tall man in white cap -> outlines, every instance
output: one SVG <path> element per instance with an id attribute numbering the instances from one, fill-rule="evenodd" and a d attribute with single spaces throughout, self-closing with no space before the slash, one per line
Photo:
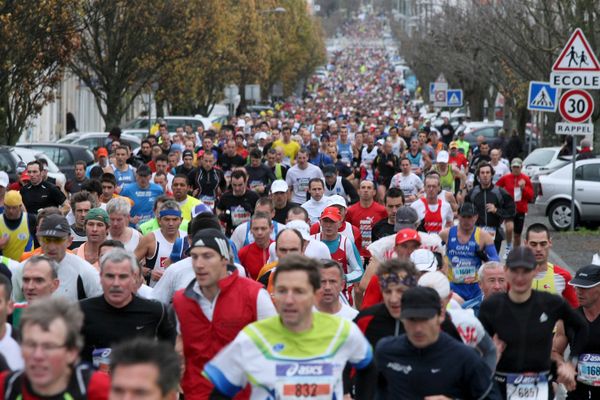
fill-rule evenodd
<path id="1" fill-rule="evenodd" d="M 289 188 L 285 180 L 278 179 L 274 181 L 271 185 L 270 192 L 270 196 L 273 201 L 275 215 L 273 219 L 277 222 L 282 224 L 286 223 L 288 213 L 290 209 L 296 207 L 300 205 L 291 201 L 288 196 L 288 192 Z"/>
<path id="2" fill-rule="evenodd" d="M 580 306 L 576 311 L 583 317 L 587 323 L 589 330 L 588 338 L 583 347 L 582 353 L 577 360 L 569 360 L 564 358 L 564 352 L 569 342 L 562 322 L 558 322 L 553 342 L 552 358 L 558 363 L 558 382 L 563 383 L 569 392 L 568 399 L 595 399 L 600 398 L 600 388 L 598 384 L 600 368 L 600 266 L 592 264 L 579 269 L 569 284 L 575 287 Z"/>
<path id="3" fill-rule="evenodd" d="M 230 249 L 227 238 L 219 229 L 204 229 L 197 232 L 192 239 L 190 254 L 196 278 L 186 288 L 179 291 L 174 296 L 173 303 L 178 322 L 178 342 L 182 344 L 185 361 L 185 372 L 181 384 L 187 399 L 199 400 L 208 398 L 213 389 L 212 384 L 201 375 L 204 365 L 224 347 L 233 340 L 236 336 L 247 324 L 276 314 L 271 298 L 259 283 L 240 277 L 235 267 L 229 264 Z"/>
<path id="4" fill-rule="evenodd" d="M 50 215 L 44 218 L 38 230 L 37 235 L 43 254 L 58 263 L 57 275 L 60 283 L 58 288 L 52 296 L 59 297 L 64 297 L 70 300 L 75 301 L 102 294 L 102 288 L 100 284 L 99 273 L 90 263 L 73 254 L 67 253 L 67 249 L 71 241 L 70 234 L 71 230 L 66 218 L 61 215 Z M 23 278 L 23 267 L 24 263 L 13 273 L 12 280 L 14 289 L 13 296 L 15 301 L 23 301 L 24 297 L 22 292 Z"/>

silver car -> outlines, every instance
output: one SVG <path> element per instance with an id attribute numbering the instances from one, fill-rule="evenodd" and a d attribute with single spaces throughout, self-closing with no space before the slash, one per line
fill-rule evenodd
<path id="1" fill-rule="evenodd" d="M 547 216 L 552 227 L 557 230 L 565 230 L 570 227 L 572 214 L 571 209 L 572 164 L 567 164 L 551 174 L 539 176 L 540 187 L 535 203 Z M 575 178 L 575 223 L 600 221 L 600 158 L 576 161 Z"/>

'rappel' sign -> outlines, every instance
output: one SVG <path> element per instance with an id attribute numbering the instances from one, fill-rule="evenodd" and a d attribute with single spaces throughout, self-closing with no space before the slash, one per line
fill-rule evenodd
<path id="1" fill-rule="evenodd" d="M 561 96 L 559 104 L 559 114 L 567 121 L 573 123 L 579 123 L 587 121 L 592 115 L 594 107 L 594 103 L 591 95 L 586 91 L 579 89 L 572 89 L 567 91 Z"/>

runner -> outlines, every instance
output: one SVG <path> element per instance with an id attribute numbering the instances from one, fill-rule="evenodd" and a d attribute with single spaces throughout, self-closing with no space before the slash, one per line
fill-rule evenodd
<path id="1" fill-rule="evenodd" d="M 81 356 L 84 361 L 93 362 L 94 367 L 104 371 L 108 371 L 110 354 L 112 346 L 122 341 L 141 336 L 174 343 L 176 335 L 174 322 L 169 315 L 166 306 L 156 301 L 143 299 L 135 295 L 133 290 L 136 286 L 136 277 L 139 273 L 139 267 L 133 255 L 122 249 L 113 249 L 102 257 L 100 264 L 100 280 L 103 290 L 102 295 L 84 300 L 79 304 L 84 315 L 84 324 L 81 332 L 84 338 L 85 345 L 81 352 Z"/>
<path id="2" fill-rule="evenodd" d="M 92 194 L 85 190 L 82 190 L 71 197 L 71 209 L 75 217 L 74 222 L 71 226 L 71 231 L 72 241 L 69 247 L 70 250 L 80 247 L 87 239 L 85 229 L 85 218 L 87 214 L 92 208 L 96 208 L 97 204 Z"/>
<path id="3" fill-rule="evenodd" d="M 206 400 L 214 388 L 211 383 L 200 375 L 206 363 L 234 339 L 241 330 L 249 323 L 275 315 L 276 313 L 269 295 L 259 283 L 240 277 L 235 267 L 229 264 L 229 255 L 230 251 L 227 240 L 220 230 L 212 229 L 202 229 L 194 235 L 190 251 L 195 277 L 185 289 L 177 291 L 173 300 L 178 324 L 178 345 L 182 346 L 185 360 L 185 370 L 181 385 L 186 398 L 190 400 Z M 242 394 L 240 398 L 247 398 L 247 394 Z"/>
<path id="4" fill-rule="evenodd" d="M 274 215 L 273 220 L 281 224 L 285 224 L 289 210 L 295 207 L 297 207 L 300 205 L 290 201 L 288 197 L 288 192 L 289 188 L 287 184 L 284 180 L 277 180 L 272 183 L 270 190 L 274 208 Z"/>
<path id="5" fill-rule="evenodd" d="M 496 293 L 506 293 L 508 287 L 503 265 L 496 261 L 489 261 L 482 264 L 478 271 L 479 281 L 479 285 L 481 289 L 481 295 L 467 301 L 462 304 L 462 308 L 467 309 L 472 309 L 475 315 L 478 316 L 481 303 L 485 299 Z"/>
<path id="6" fill-rule="evenodd" d="M 376 190 L 375 185 L 372 181 L 364 180 L 360 183 L 359 192 L 360 201 L 349 207 L 346 216 L 346 220 L 359 229 L 361 234 L 362 243 L 361 252 L 361 256 L 365 257 L 367 262 L 370 255 L 367 248 L 372 242 L 372 230 L 374 225 L 381 220 L 387 218 L 387 212 L 385 207 L 375 201 Z"/>
<path id="7" fill-rule="evenodd" d="M 135 257 L 143 266 L 144 275 L 150 287 L 154 287 L 162 276 L 165 270 L 174 261 L 170 258 L 172 254 L 181 251 L 187 232 L 180 230 L 182 218 L 179 206 L 174 200 L 166 200 L 159 210 L 159 220 L 160 229 L 149 233 L 142 237 L 135 251 Z"/>
<path id="8" fill-rule="evenodd" d="M 275 214 L 273 201 L 269 198 L 265 197 L 260 197 L 255 206 L 254 214 L 261 213 L 265 213 L 271 216 L 271 221 L 273 228 L 270 237 L 274 241 L 279 232 L 285 228 L 285 225 L 278 222 L 273 219 Z M 233 232 L 230 239 L 234 244 L 236 249 L 239 249 L 252 243 L 255 241 L 251 228 L 250 220 L 238 226 Z M 284 192 L 287 197 L 287 184 Z"/>
<path id="9" fill-rule="evenodd" d="M 393 235 L 395 231 L 396 213 L 398 209 L 404 205 L 404 196 L 401 190 L 397 188 L 391 188 L 386 191 L 384 198 L 384 202 L 388 217 L 379 221 L 373 226 L 372 233 L 372 241 L 374 242 L 386 236 Z"/>
<path id="10" fill-rule="evenodd" d="M 119 241 L 124 244 L 125 249 L 131 252 L 134 252 L 142 236 L 138 230 L 129 227 L 131 206 L 129 201 L 125 198 L 121 197 L 117 197 L 109 201 L 106 205 L 106 211 L 109 217 L 109 228 L 108 235 L 106 239 Z"/>
<path id="11" fill-rule="evenodd" d="M 0 391 L 6 399 L 28 399 L 33 400 L 53 398 L 60 399 L 74 399 L 107 400 L 110 388 L 110 378 L 108 374 L 98 371 L 94 372 L 90 365 L 78 363 L 78 356 L 83 340 L 80 331 L 83 325 L 83 315 L 79 308 L 78 304 L 63 298 L 54 298 L 36 302 L 26 309 L 21 319 L 22 351 L 25 367 L 22 371 L 11 372 L 9 371 L 0 373 Z"/>
<path id="12" fill-rule="evenodd" d="M 183 219 L 187 221 L 191 221 L 195 208 L 202 203 L 201 201 L 196 198 L 189 195 L 188 193 L 190 189 L 188 178 L 188 176 L 183 174 L 178 174 L 174 176 L 171 185 L 175 201 L 177 201 L 181 209 Z"/>
<path id="13" fill-rule="evenodd" d="M 250 223 L 250 227 L 254 240 L 253 242 L 241 248 L 238 254 L 241 264 L 246 270 L 251 279 L 256 280 L 261 269 L 269 259 L 269 245 L 274 241 L 270 238 L 273 231 L 273 225 L 271 219 L 271 215 L 263 212 L 258 212 L 253 215 Z"/>
<path id="14" fill-rule="evenodd" d="M 419 199 L 411 204 L 411 207 L 415 209 L 419 216 L 420 223 L 419 230 L 423 230 L 430 233 L 439 233 L 442 229 L 449 228 L 453 225 L 454 215 L 452 208 L 446 201 L 438 198 L 439 193 L 441 188 L 439 175 L 435 174 L 428 174 L 425 178 L 425 197 Z"/>
<path id="15" fill-rule="evenodd" d="M 481 290 L 478 283 L 479 279 L 477 273 L 482 262 L 493 261 L 499 261 L 498 255 L 491 236 L 485 231 L 475 225 L 478 218 L 477 211 L 473 203 L 464 203 L 459 210 L 458 225 L 444 230 L 439 233 L 441 240 L 446 243 L 446 251 L 449 264 L 449 270 L 448 275 L 450 279 L 452 290 L 465 300 L 470 300 L 481 295 Z"/>
<path id="16" fill-rule="evenodd" d="M 311 225 L 318 222 L 322 211 L 332 203 L 329 197 L 324 195 L 324 181 L 320 178 L 312 178 L 308 184 L 308 192 L 311 198 L 300 206 L 308 211 L 310 223 Z"/>
<path id="17" fill-rule="evenodd" d="M 572 329 L 573 338 L 571 342 L 571 357 L 576 358 L 581 355 L 587 342 L 588 328 L 585 320 L 560 297 L 549 293 L 533 290 L 532 283 L 535 275 L 536 257 L 529 248 L 521 246 L 513 249 L 507 257 L 505 269 L 509 287 L 507 294 L 498 294 L 487 299 L 481 305 L 479 318 L 489 335 L 493 337 L 498 349 L 499 359 L 495 376 L 500 392 L 505 399 L 519 398 L 546 399 L 553 399 L 553 390 L 550 384 L 551 358 L 551 348 L 554 328 L 558 320 L 563 320 L 567 329 Z"/>
<path id="18" fill-rule="evenodd" d="M 423 181 L 415 174 L 411 171 L 411 161 L 407 158 L 402 158 L 400 161 L 401 172 L 397 173 L 392 179 L 390 183 L 390 188 L 400 188 L 404 194 L 405 200 L 407 204 L 410 204 L 419 198 L 424 188 Z"/>
<path id="19" fill-rule="evenodd" d="M 388 385 L 383 392 L 384 398 L 421 398 L 440 397 L 484 399 L 492 389 L 493 384 L 489 370 L 478 356 L 465 345 L 457 342 L 440 330 L 444 319 L 439 296 L 434 289 L 417 287 L 408 289 L 402 296 L 400 317 L 406 331 L 406 336 L 383 338 L 377 345 L 375 355 L 376 364 L 381 366 L 381 371 Z"/>
<path id="20" fill-rule="evenodd" d="M 565 359 L 564 354 L 569 341 L 565 332 L 564 324 L 559 320 L 553 342 L 553 359 L 558 363 L 558 382 L 565 384 L 569 391 L 568 400 L 579 400 L 600 398 L 600 388 L 598 384 L 599 377 L 600 349 L 600 321 L 599 317 L 600 313 L 600 266 L 591 264 L 581 268 L 577 272 L 575 278 L 568 283 L 575 288 L 581 306 L 577 310 L 585 319 L 588 325 L 589 333 L 587 341 L 583 347 L 582 353 L 576 361 L 572 357 Z"/>
<path id="21" fill-rule="evenodd" d="M 307 199 L 306 195 L 308 190 L 309 181 L 314 178 L 324 178 L 322 171 L 318 167 L 313 165 L 308 162 L 309 155 L 308 151 L 304 149 L 300 149 L 298 155 L 296 164 L 288 170 L 286 177 L 286 182 L 290 189 L 291 201 L 298 204 L 303 204 Z"/>
<path id="22" fill-rule="evenodd" d="M 190 182 L 193 189 L 193 195 L 213 210 L 217 201 L 226 189 L 227 183 L 221 170 L 214 168 L 215 162 L 215 157 L 212 152 L 205 152 L 201 158 L 200 157 L 199 167 L 191 172 L 188 176 Z"/>
<path id="23" fill-rule="evenodd" d="M 344 198 L 347 203 L 352 204 L 356 203 L 359 199 L 358 193 L 350 181 L 344 177 L 338 175 L 338 169 L 333 165 L 327 165 L 322 168 L 325 180 L 325 195 L 330 197 L 334 195 L 338 195 Z"/>
<path id="24" fill-rule="evenodd" d="M 136 172 L 136 182 L 124 186 L 120 193 L 121 195 L 129 198 L 133 201 L 133 205 L 131 211 L 132 222 L 138 227 L 145 222 L 149 220 L 153 217 L 152 206 L 157 197 L 164 193 L 162 188 L 158 184 L 151 183 L 151 178 L 152 172 L 147 165 L 141 165 Z"/>
<path id="25" fill-rule="evenodd" d="M 74 253 L 91 264 L 99 271 L 99 247 L 107 238 L 109 227 L 109 217 L 107 213 L 100 208 L 92 208 L 87 214 L 85 218 L 85 226 L 87 241 L 83 243 L 80 247 L 74 250 Z"/>
<path id="26" fill-rule="evenodd" d="M 32 251 L 34 247 L 34 243 L 36 227 L 36 217 L 33 215 L 24 211 L 22 198 L 20 192 L 11 190 L 5 193 L 4 198 L 4 209 L 0 219 L 0 247 L 2 256 L 6 257 L 19 262 L 22 253 Z"/>
<path id="27" fill-rule="evenodd" d="M 280 315 L 251 324 L 242 330 L 235 340 L 206 365 L 203 373 L 215 386 L 215 390 L 221 394 L 232 397 L 249 382 L 252 386 L 251 399 L 262 399 L 273 395 L 282 398 L 310 397 L 315 398 L 343 398 L 342 371 L 348 361 L 358 369 L 366 368 L 372 361 L 371 348 L 357 327 L 345 319 L 312 311 L 316 301 L 316 292 L 321 287 L 317 262 L 301 255 L 290 255 L 283 260 L 275 272 L 274 281 L 274 299 Z"/>
<path id="28" fill-rule="evenodd" d="M 333 260 L 323 260 L 319 268 L 321 287 L 321 292 L 317 297 L 317 301 L 315 306 L 315 310 L 320 312 L 334 315 L 345 318 L 351 321 L 357 316 L 358 311 L 350 306 L 340 298 L 345 299 L 341 294 L 345 284 L 345 275 L 343 270 L 339 264 Z"/>
<path id="29" fill-rule="evenodd" d="M 527 229 L 525 239 L 525 246 L 532 250 L 536 259 L 536 274 L 532 284 L 534 289 L 560 295 L 574 308 L 576 309 L 579 305 L 574 287 L 568 284 L 572 277 L 568 271 L 560 267 L 549 262 L 549 256 L 552 246 L 552 241 L 549 230 L 544 224 L 538 223 L 533 223 Z"/>
<path id="30" fill-rule="evenodd" d="M 216 212 L 220 219 L 225 225 L 227 237 L 231 235 L 235 228 L 244 223 L 249 221 L 255 209 L 255 205 L 259 198 L 258 194 L 251 190 L 247 189 L 247 183 L 248 177 L 244 170 L 234 170 L 231 175 L 231 190 L 224 193 L 219 200 L 216 207 Z"/>

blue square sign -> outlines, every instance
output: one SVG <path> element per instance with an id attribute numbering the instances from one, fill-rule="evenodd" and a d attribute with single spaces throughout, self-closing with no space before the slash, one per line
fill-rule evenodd
<path id="1" fill-rule="evenodd" d="M 556 112 L 557 105 L 558 89 L 551 87 L 549 82 L 543 82 L 531 81 L 529 87 L 528 102 L 527 109 L 533 111 Z"/>
<path id="2" fill-rule="evenodd" d="M 448 89 L 447 94 L 447 106 L 450 107 L 461 107 L 463 104 L 463 90 L 461 89 Z"/>

